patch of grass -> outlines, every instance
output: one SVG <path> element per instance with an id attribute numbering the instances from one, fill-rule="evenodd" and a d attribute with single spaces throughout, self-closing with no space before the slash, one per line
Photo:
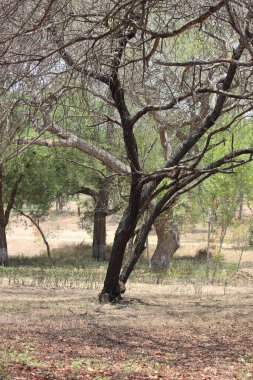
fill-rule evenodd
<path id="1" fill-rule="evenodd" d="M 107 380 L 112 379 L 112 376 L 102 372 L 108 372 L 109 370 L 108 366 L 103 363 L 102 363 L 100 359 L 95 359 L 95 357 L 92 361 L 88 361 L 88 362 L 81 358 L 78 358 L 71 361 L 69 366 L 74 372 L 77 377 L 84 369 L 93 374 L 94 378 L 94 379 L 101 380 Z M 101 373 L 94 373 L 98 371 L 101 371 Z"/>
<path id="2" fill-rule="evenodd" d="M 147 358 L 145 356 L 145 358 L 137 360 L 136 358 L 130 358 L 126 361 L 124 363 L 123 369 L 126 374 L 131 374 L 136 372 L 141 371 L 142 368 L 146 366 L 147 362 Z"/>
<path id="3" fill-rule="evenodd" d="M 52 250 L 52 257 L 42 256 L 29 257 L 19 256 L 10 257 L 9 267 L 0 267 L 0 284 L 4 279 L 8 280 L 9 285 L 24 286 L 57 287 L 82 288 L 95 289 L 100 288 L 105 276 L 107 266 L 107 262 L 99 262 L 91 258 L 91 247 L 83 245 L 74 245 L 70 246 L 65 246 L 59 249 Z M 169 284 L 173 281 L 190 281 L 194 280 L 201 281 L 205 281 L 206 275 L 206 263 L 201 261 L 197 261 L 192 257 L 174 257 L 168 269 L 158 272 L 150 272 L 147 262 L 139 262 L 130 277 L 133 282 L 137 282 L 155 284 Z M 209 264 L 209 279 L 216 283 L 224 282 L 236 269 L 236 264 L 224 262 L 219 258 L 214 257 Z M 110 246 L 106 249 L 109 253 Z"/>
<path id="4" fill-rule="evenodd" d="M 102 272 L 99 267 L 95 267 L 88 266 L 84 269 L 72 268 L 51 268 L 27 267 L 23 266 L 19 268 L 15 267 L 0 267 L 0 277 L 2 280 L 7 277 L 9 285 L 24 286 L 57 287 L 67 287 L 72 288 L 81 287 L 91 289 L 96 289 L 103 280 L 105 271 L 102 267 Z"/>
<path id="5" fill-rule="evenodd" d="M 9 259 L 9 266 L 15 267 L 26 266 L 48 268 L 67 268 L 71 267 L 80 268 L 85 268 L 88 266 L 99 266 L 104 264 L 96 261 L 91 258 L 92 254 L 92 247 L 89 245 L 79 244 L 73 245 L 65 245 L 59 248 L 52 249 L 50 258 L 45 254 L 38 256 L 11 256 Z M 110 246 L 107 246 L 106 253 L 108 257 L 110 250 Z"/>
<path id="6" fill-rule="evenodd" d="M 201 262 L 195 261 L 193 257 L 175 257 L 171 262 L 169 267 L 165 270 L 158 272 L 150 272 L 147 266 L 142 263 L 138 264 L 131 276 L 132 281 L 148 283 L 167 284 L 171 282 L 171 281 L 180 280 L 188 281 L 193 279 L 204 280 L 206 279 L 206 262 Z M 209 263 L 209 278 L 214 282 L 218 283 L 224 281 L 229 276 L 236 270 L 236 263 L 228 263 L 221 260 L 218 263 L 216 259 L 212 259 Z"/>
<path id="7" fill-rule="evenodd" d="M 31 257 L 17 256 L 10 257 L 9 263 L 9 267 L 0 267 L 0 284 L 4 279 L 8 279 L 9 285 L 56 287 L 71 287 L 69 288 L 80 287 L 97 288 L 104 278 L 107 262 L 99 262 L 91 258 L 91 247 L 83 245 L 72 245 L 52 250 L 52 256 L 50 259 L 45 255 Z M 109 253 L 110 246 L 106 249 Z"/>
<path id="8" fill-rule="evenodd" d="M 80 358 L 78 358 L 74 360 L 70 363 L 70 367 L 74 369 L 81 369 L 83 367 L 84 363 L 84 359 Z"/>
<path id="9" fill-rule="evenodd" d="M 8 365 L 6 366 L 5 360 L 4 362 L 1 358 L 0 363 L 0 379 L 3 380 L 7 380 L 11 379 L 11 375 L 9 369 L 8 370 Z"/>
<path id="10" fill-rule="evenodd" d="M 5 352 L 5 356 L 6 356 L 8 362 L 12 364 L 16 364 L 14 363 L 25 365 L 33 365 L 35 360 L 33 350 L 29 345 L 23 345 L 23 349 L 25 350 L 19 351 L 12 347 L 8 347 Z"/>

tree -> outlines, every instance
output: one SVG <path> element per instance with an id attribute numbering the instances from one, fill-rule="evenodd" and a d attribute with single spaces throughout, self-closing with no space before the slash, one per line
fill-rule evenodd
<path id="1" fill-rule="evenodd" d="M 93 214 L 93 237 L 92 258 L 99 261 L 105 261 L 106 237 L 106 218 L 108 214 L 109 206 L 109 183 L 108 178 L 105 177 L 99 181 L 99 190 L 97 191 L 89 187 L 83 187 L 77 191 L 80 194 L 84 194 L 92 197 L 95 204 Z"/>
<path id="2" fill-rule="evenodd" d="M 12 81 L 12 75 L 8 75 L 8 72 L 3 68 L 0 72 L 1 91 L 3 95 L 0 99 L 0 113 L 1 117 L 0 130 L 0 213 L 0 264 L 4 265 L 8 263 L 8 254 L 6 234 L 6 228 L 9 222 L 10 214 L 14 204 L 18 189 L 22 180 L 24 170 L 29 166 L 28 160 L 22 164 L 17 160 L 17 156 L 23 152 L 28 147 L 17 149 L 16 138 L 24 129 L 30 121 L 32 116 L 26 105 L 26 100 L 27 92 L 19 89 L 14 89 L 17 79 Z"/>
<path id="3" fill-rule="evenodd" d="M 23 154 L 19 157 L 14 156 L 12 159 L 1 163 L 0 168 L 0 261 L 1 265 L 8 265 L 8 251 L 6 233 L 6 228 L 9 222 L 12 209 L 18 204 L 23 204 L 25 186 L 24 185 L 27 174 L 29 177 L 31 173 L 29 173 L 31 166 L 32 161 L 34 157 L 28 153 L 24 159 Z M 19 198 L 21 187 L 23 192 L 22 200 Z M 28 189 L 31 191 L 31 188 Z"/>
<path id="4" fill-rule="evenodd" d="M 12 209 L 31 220 L 39 231 L 47 247 L 48 256 L 50 256 L 50 249 L 38 221 L 46 214 L 59 195 L 68 198 L 80 188 L 80 184 L 86 180 L 87 176 L 75 165 L 69 166 L 68 159 L 76 157 L 76 152 L 65 152 L 57 151 L 49 152 L 46 148 L 29 147 L 24 151 L 1 165 L 0 200 L 0 227 L 1 237 L 0 242 L 2 245 L 4 253 L 1 258 L 1 263 L 5 265 L 8 263 L 8 254 L 6 234 L 6 228 L 9 222 Z"/>
<path id="5" fill-rule="evenodd" d="M 252 25 L 253 11 L 251 2 L 246 0 L 239 2 L 233 0 L 194 2 L 194 17 L 192 13 L 193 3 L 183 0 L 173 3 L 158 1 L 131 0 L 115 2 L 86 2 L 85 7 L 78 2 L 51 2 L 46 8 L 43 2 L 35 9 L 29 4 L 31 21 L 19 28 L 21 34 L 11 40 L 12 45 L 18 42 L 18 55 L 8 51 L 4 60 L 14 65 L 29 61 L 35 62 L 41 78 L 45 80 L 47 97 L 40 109 L 44 122 L 44 129 L 59 137 L 61 141 L 40 141 L 41 144 L 69 146 L 88 152 L 116 172 L 129 174 L 128 165 L 130 169 L 130 187 L 127 207 L 116 232 L 104 285 L 101 294 L 101 300 L 113 300 L 120 296 L 120 279 L 125 282 L 143 250 L 146 238 L 152 225 L 160 215 L 168 211 L 180 196 L 218 172 L 229 173 L 237 167 L 252 160 L 252 145 L 235 150 L 230 140 L 230 152 L 223 153 L 213 162 L 205 163 L 206 154 L 223 142 L 217 137 L 226 130 L 235 129 L 233 140 L 238 138 L 237 122 L 248 115 L 252 107 L 251 79 L 252 69 Z M 88 114 L 101 133 L 100 126 L 109 121 L 120 131 L 126 157 L 122 160 L 98 145 L 83 140 L 59 126 L 55 112 L 63 96 L 68 95 L 70 106 L 74 91 L 86 93 L 82 105 L 82 114 Z M 148 172 L 141 158 L 137 135 L 139 130 L 149 131 L 149 116 L 155 113 L 167 120 L 163 129 L 168 133 L 170 150 L 165 163 Z M 133 255 L 120 275 L 126 245 L 133 235 L 137 224 L 152 200 L 157 200 L 156 205 L 140 231 L 139 238 Z M 37 37 L 36 55 L 31 47 L 31 39 L 28 33 L 31 29 Z M 107 114 L 108 104 L 117 110 L 114 118 Z M 28 41 L 25 51 L 21 49 L 20 40 L 25 36 Z M 149 161 L 153 158 L 151 149 L 149 153 Z M 45 30 L 47 30 L 47 44 L 45 40 Z M 95 105 L 99 98 L 100 106 Z"/>

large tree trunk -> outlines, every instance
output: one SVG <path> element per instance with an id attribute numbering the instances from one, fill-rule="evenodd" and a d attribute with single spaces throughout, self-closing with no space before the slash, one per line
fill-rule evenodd
<path id="1" fill-rule="evenodd" d="M 148 220 L 142 226 L 135 249 L 128 262 L 120 275 L 122 265 L 125 251 L 127 244 L 133 235 L 138 221 L 138 213 L 136 213 L 137 207 L 134 208 L 135 202 L 130 202 L 130 205 L 121 220 L 116 232 L 109 263 L 103 289 L 99 296 L 100 301 L 104 302 L 113 301 L 121 298 L 121 293 L 123 293 L 125 289 L 124 285 L 143 251 L 147 237 L 152 225 L 161 212 L 162 203 L 154 208 Z M 166 220 L 171 222 L 171 208 L 169 214 L 165 213 L 166 217 L 164 217 Z M 177 247 L 178 249 L 179 244 L 177 240 Z M 172 224 L 170 224 L 170 229 L 172 228 Z M 174 249 L 174 253 L 176 249 Z"/>
<path id="2" fill-rule="evenodd" d="M 151 270 L 156 271 L 164 269 L 169 265 L 170 261 L 174 254 L 180 246 L 179 241 L 179 234 L 177 229 L 175 225 L 173 225 L 172 218 L 172 209 L 170 209 L 163 213 L 154 221 L 154 225 L 157 236 L 157 245 L 154 253 L 152 257 L 150 262 L 150 266 Z"/>
<path id="3" fill-rule="evenodd" d="M 124 291 L 124 286 L 122 289 L 120 278 L 120 273 L 122 265 L 126 247 L 128 242 L 131 238 L 134 233 L 135 228 L 137 223 L 137 215 L 131 215 L 128 208 L 125 212 L 120 222 L 115 235 L 114 242 L 112 248 L 109 262 L 103 289 L 99 296 L 100 302 L 111 302 L 117 299 L 121 299 L 121 295 Z"/>
<path id="4" fill-rule="evenodd" d="M 99 191 L 97 195 L 94 216 L 93 239 L 93 250 L 92 257 L 97 260 L 101 261 L 105 260 L 106 238 L 106 217 L 108 212 L 109 194 L 109 183 L 108 179 L 101 181 L 101 182 Z"/>
<path id="5" fill-rule="evenodd" d="M 106 216 L 100 209 L 99 211 L 96 207 L 94 216 L 93 237 L 93 243 L 92 258 L 96 260 L 101 261 L 105 260 L 106 235 Z"/>
<path id="6" fill-rule="evenodd" d="M 132 254 L 129 258 L 121 273 L 120 277 L 120 281 L 124 284 L 126 283 L 129 277 L 140 257 L 145 247 L 146 240 L 153 224 L 155 224 L 157 219 L 163 216 L 163 214 L 160 214 L 162 204 L 155 206 L 157 207 L 152 207 L 152 211 L 150 213 L 148 218 L 142 226 L 139 233 L 137 243 L 134 250 Z M 170 208 L 169 211 L 165 218 L 171 222 L 172 209 Z M 175 247 L 178 246 L 178 240 L 176 240 Z M 162 261 L 159 258 L 158 262 Z M 162 240 L 164 242 L 164 235 Z M 161 231 L 164 231 L 163 227 Z M 173 203 L 172 205 L 170 207 L 173 207 Z M 177 250 L 175 248 L 174 252 Z M 171 249 L 171 254 L 173 251 Z M 170 215 L 169 218 L 168 214 Z"/>

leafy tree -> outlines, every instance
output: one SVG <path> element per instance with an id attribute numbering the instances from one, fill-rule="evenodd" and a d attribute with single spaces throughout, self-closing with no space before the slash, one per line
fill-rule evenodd
<path id="1" fill-rule="evenodd" d="M 16 10 L 16 15 L 22 15 L 27 4 L 29 11 L 29 19 L 23 18 L 20 25 L 13 25 L 8 42 L 16 50 L 9 49 L 3 58 L 14 67 L 27 60 L 35 62 L 41 81 L 45 83 L 43 95 L 47 94 L 40 103 L 38 109 L 44 122 L 42 128 L 35 124 L 35 129 L 40 133 L 47 131 L 51 133 L 50 141 L 40 141 L 41 145 L 74 147 L 96 158 L 114 172 L 129 175 L 130 185 L 127 206 L 116 232 L 106 276 L 100 299 L 112 301 L 121 295 L 120 279 L 125 284 L 141 253 L 151 226 L 159 216 L 169 210 L 180 196 L 218 172 L 228 173 L 252 159 L 252 145 L 237 149 L 231 146 L 228 152 L 221 151 L 219 157 L 210 163 L 205 160 L 210 151 L 222 144 L 218 136 L 227 130 L 239 130 L 238 123 L 252 108 L 251 80 L 252 72 L 252 27 L 253 9 L 250 1 L 221 0 L 204 2 L 200 1 L 194 2 L 182 0 L 175 2 L 132 0 L 119 2 L 89 1 L 85 3 L 55 1 L 43 9 L 43 1 L 36 8 L 26 1 Z M 55 109 L 67 94 L 71 103 L 73 91 L 82 91 L 85 95 L 82 105 L 82 115 L 89 115 L 93 128 L 104 135 L 103 125 L 109 121 L 113 123 L 120 136 L 125 151 L 121 157 L 104 146 L 81 137 L 64 127 L 65 117 L 60 124 Z M 137 135 L 138 130 L 143 129 L 149 135 L 149 116 L 154 114 L 166 119 L 162 130 L 168 133 L 166 160 L 151 171 L 142 165 Z M 136 226 L 152 200 L 158 201 L 141 229 L 137 245 L 126 267 L 121 271 L 125 249 L 135 230 Z M 33 45 L 34 37 L 30 36 L 31 30 L 36 34 L 37 48 Z M 115 108 L 115 115 L 108 114 L 108 106 Z M 21 43 L 25 38 L 26 44 L 24 49 Z M 84 129 L 88 128 L 88 123 L 83 122 Z M 162 186 L 165 177 L 169 181 Z M 234 137 L 238 140 L 238 134 L 234 132 Z M 166 138 L 166 134 L 162 132 L 161 137 Z M 5 22 L 6 29 L 11 27 Z M 96 105 L 99 99 L 101 106 Z"/>
<path id="2" fill-rule="evenodd" d="M 68 197 L 77 191 L 80 187 L 80 183 L 84 183 L 85 177 L 76 166 L 70 166 L 67 160 L 59 160 L 59 156 L 60 152 L 50 152 L 44 148 L 29 148 L 29 149 L 1 165 L 0 208 L 2 217 L 0 223 L 1 238 L 0 242 L 6 251 L 2 256 L 2 264 L 8 263 L 8 255 L 6 235 L 6 228 L 9 222 L 11 210 L 14 209 L 28 218 L 40 229 L 37 221 L 50 209 L 59 195 Z M 63 153 L 66 159 L 67 154 Z"/>

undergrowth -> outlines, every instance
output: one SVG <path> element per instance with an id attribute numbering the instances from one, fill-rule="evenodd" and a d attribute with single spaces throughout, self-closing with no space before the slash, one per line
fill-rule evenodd
<path id="1" fill-rule="evenodd" d="M 7 281 L 11 285 L 35 286 L 48 287 L 68 287 L 73 288 L 78 287 L 82 288 L 95 289 L 99 288 L 104 279 L 108 262 L 101 262 L 91 259 L 91 247 L 82 245 L 72 245 L 52 250 L 52 255 L 51 259 L 44 255 L 31 257 L 19 256 L 10 257 L 9 267 L 0 267 L 0 282 Z M 143 261 L 137 265 L 130 278 L 132 282 L 156 284 L 169 284 L 178 280 L 190 282 L 195 280 L 206 282 L 206 262 L 197 262 L 191 257 L 174 257 L 168 269 L 158 272 L 152 272 L 149 270 L 148 263 Z M 209 264 L 209 280 L 213 283 L 221 283 L 226 281 L 236 270 L 236 264 L 226 263 L 221 260 L 211 260 Z M 107 247 L 108 254 L 110 247 Z"/>

